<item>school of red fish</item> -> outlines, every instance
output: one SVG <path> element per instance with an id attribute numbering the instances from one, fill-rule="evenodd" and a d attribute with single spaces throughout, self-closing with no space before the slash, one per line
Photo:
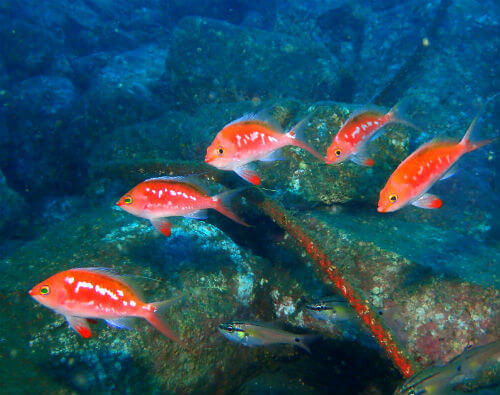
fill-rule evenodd
<path id="1" fill-rule="evenodd" d="M 305 150 L 319 160 L 328 165 L 338 164 L 349 159 L 359 165 L 373 166 L 375 162 L 368 153 L 369 144 L 382 133 L 384 126 L 390 123 L 400 123 L 418 129 L 401 114 L 398 105 L 386 113 L 377 108 L 366 108 L 351 115 L 336 134 L 324 157 L 302 140 L 301 133 L 307 125 L 309 118 L 303 120 L 285 132 L 277 122 L 264 112 L 246 115 L 224 126 L 207 149 L 205 162 L 221 170 L 233 171 L 252 185 L 261 185 L 261 179 L 251 164 L 256 161 L 271 161 L 283 159 L 280 152 L 283 147 L 294 146 Z M 57 273 L 32 288 L 29 293 L 35 300 L 65 317 L 72 328 L 86 339 L 91 336 L 90 324 L 96 319 L 105 319 L 110 325 L 122 328 L 132 328 L 131 318 L 143 318 L 162 333 L 182 346 L 187 347 L 164 321 L 161 313 L 172 301 L 148 303 L 142 300 L 137 289 L 125 278 L 103 268 L 78 268 Z M 460 142 L 433 141 L 423 145 L 404 160 L 394 171 L 381 191 L 377 211 L 383 213 L 396 211 L 408 205 L 429 209 L 436 209 L 442 206 L 443 200 L 427 191 L 437 182 L 453 175 L 457 161 L 465 154 L 488 144 L 493 140 L 471 141 L 471 136 L 478 118 L 478 114 Z M 165 236 L 171 236 L 171 226 L 168 217 L 179 216 L 200 219 L 206 218 L 206 209 L 213 209 L 244 226 L 249 226 L 230 209 L 230 201 L 241 189 L 227 191 L 211 197 L 192 177 L 160 177 L 145 180 L 123 195 L 116 204 L 125 211 L 135 216 L 149 220 L 153 226 Z"/>

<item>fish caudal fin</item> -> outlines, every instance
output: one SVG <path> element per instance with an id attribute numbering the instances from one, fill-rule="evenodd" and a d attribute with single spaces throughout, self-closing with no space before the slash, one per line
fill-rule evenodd
<path id="1" fill-rule="evenodd" d="M 257 173 L 247 165 L 245 165 L 239 167 L 235 169 L 235 172 L 242 178 L 248 182 L 254 185 L 260 185 L 261 181 L 261 180 Z"/>
<path id="2" fill-rule="evenodd" d="M 465 148 L 466 152 L 470 152 L 489 144 L 495 140 L 490 139 L 474 142 L 472 142 L 471 139 L 472 135 L 477 129 L 476 125 L 483 111 L 484 107 L 483 106 L 471 123 L 468 129 L 459 144 Z"/>
<path id="3" fill-rule="evenodd" d="M 305 150 L 312 154 L 315 157 L 321 161 L 327 163 L 327 159 L 319 153 L 306 143 L 304 141 L 304 131 L 310 118 L 311 118 L 311 114 L 310 114 L 290 129 L 285 135 L 290 138 L 290 144 L 296 146 Z"/>
<path id="4" fill-rule="evenodd" d="M 150 221 L 153 226 L 160 232 L 164 235 L 168 237 L 171 235 L 171 224 L 168 220 L 164 219 L 154 219 Z"/>
<path id="5" fill-rule="evenodd" d="M 92 335 L 92 333 L 89 326 L 89 323 L 86 318 L 73 316 L 65 316 L 66 319 L 71 327 L 84 338 L 90 338 Z"/>
<path id="6" fill-rule="evenodd" d="M 234 213 L 234 212 L 230 207 L 231 200 L 239 193 L 243 190 L 248 189 L 246 187 L 224 192 L 213 197 L 215 204 L 213 208 L 222 214 L 236 222 L 242 225 L 246 226 L 250 226 Z"/>
<path id="7" fill-rule="evenodd" d="M 309 354 L 311 354 L 311 351 L 309 347 L 310 344 L 320 339 L 322 337 L 319 335 L 298 335 L 294 337 L 294 345 L 302 349 L 308 353 Z"/>
<path id="8" fill-rule="evenodd" d="M 178 337 L 176 333 L 172 331 L 164 321 L 163 315 L 166 309 L 172 305 L 175 302 L 181 298 L 179 297 L 178 297 L 164 301 L 151 303 L 150 305 L 154 307 L 154 311 L 147 313 L 144 317 L 147 321 L 159 331 L 167 337 L 177 343 L 183 347 L 188 349 L 185 343 Z"/>
<path id="9" fill-rule="evenodd" d="M 397 103 L 388 113 L 389 118 L 389 122 L 394 123 L 400 123 L 406 125 L 419 131 L 424 131 L 409 120 L 409 117 L 407 113 L 408 98 L 404 98 Z"/>

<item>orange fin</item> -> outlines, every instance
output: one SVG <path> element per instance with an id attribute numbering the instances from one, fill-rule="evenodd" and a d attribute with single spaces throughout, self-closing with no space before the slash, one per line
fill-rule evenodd
<path id="1" fill-rule="evenodd" d="M 316 151 L 316 150 L 303 141 L 304 139 L 304 131 L 309 121 L 313 114 L 310 114 L 307 116 L 290 129 L 285 135 L 290 139 L 290 144 L 298 147 L 303 149 L 307 151 L 319 160 L 327 163 L 327 159 Z"/>
<path id="2" fill-rule="evenodd" d="M 430 209 L 436 209 L 441 207 L 443 203 L 442 200 L 435 195 L 429 194 L 430 193 L 426 193 L 419 198 L 419 199 L 412 203 L 413 205 L 421 208 Z"/>
<path id="3" fill-rule="evenodd" d="M 68 322 L 72 328 L 84 338 L 89 338 L 93 335 L 90 329 L 88 321 L 86 318 L 73 316 L 65 316 Z"/>
<path id="4" fill-rule="evenodd" d="M 243 190 L 248 188 L 244 187 L 245 188 L 240 188 L 233 190 L 227 191 L 215 196 L 214 199 L 217 199 L 214 209 L 227 217 L 240 224 L 246 226 L 250 226 L 234 213 L 234 212 L 230 207 L 230 203 L 234 196 Z"/>
<path id="5" fill-rule="evenodd" d="M 168 237 L 171 235 L 171 224 L 168 220 L 164 219 L 153 219 L 152 221 L 151 219 L 151 224 L 160 232 L 164 235 Z"/>
<path id="6" fill-rule="evenodd" d="M 183 347 L 189 349 L 186 345 L 168 326 L 164 321 L 164 319 L 162 316 L 167 308 L 169 307 L 175 302 L 181 298 L 179 296 L 174 298 L 160 302 L 156 302 L 149 304 L 154 307 L 154 313 L 153 311 L 144 316 L 145 319 L 160 332 L 170 339 L 174 341 Z"/>
<path id="7" fill-rule="evenodd" d="M 246 166 L 241 166 L 234 170 L 237 174 L 248 182 L 252 183 L 254 185 L 260 185 L 261 181 L 261 180 L 257 173 L 253 170 Z"/>

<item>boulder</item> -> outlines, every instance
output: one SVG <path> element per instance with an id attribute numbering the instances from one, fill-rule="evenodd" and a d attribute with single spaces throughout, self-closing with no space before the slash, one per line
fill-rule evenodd
<path id="1" fill-rule="evenodd" d="M 72 171 L 74 176 L 74 163 L 81 154 L 82 146 L 77 135 L 68 133 L 65 129 L 75 110 L 75 105 L 78 99 L 78 94 L 72 83 L 67 78 L 52 76 L 38 76 L 23 81 L 13 86 L 9 94 L 6 110 L 7 131 L 7 138 L 1 142 L 2 150 L 6 150 L 6 166 L 4 170 L 15 188 L 30 195 L 28 199 L 37 199 L 37 194 L 41 192 L 51 194 L 50 186 L 65 184 L 64 177 L 73 178 L 65 171 Z"/>
<path id="2" fill-rule="evenodd" d="M 51 65 L 54 60 L 62 50 L 62 37 L 37 25 L 26 22 L 22 20 L 17 19 L 4 24 L 0 27 L 0 56 L 3 60 L 10 74 L 16 79 L 24 79 L 39 73 L 44 73 Z"/>
<path id="3" fill-rule="evenodd" d="M 225 22 L 199 17 L 186 17 L 178 23 L 173 33 L 167 63 L 167 72 L 170 77 L 171 88 L 179 105 L 187 107 L 213 102 L 223 102 L 253 99 L 257 101 L 292 96 L 305 100 L 319 100 L 328 97 L 327 92 L 335 89 L 338 79 L 338 62 L 321 43 L 313 42 L 290 36 L 237 26 Z"/>
<path id="4" fill-rule="evenodd" d="M 165 109 L 166 104 L 162 96 L 162 84 L 161 77 L 164 72 L 164 65 L 167 51 L 155 45 L 150 45 L 115 55 L 97 74 L 94 80 L 90 82 L 90 89 L 86 92 L 84 100 L 87 104 L 89 115 L 94 118 L 101 128 L 115 127 L 153 118 L 159 115 Z"/>

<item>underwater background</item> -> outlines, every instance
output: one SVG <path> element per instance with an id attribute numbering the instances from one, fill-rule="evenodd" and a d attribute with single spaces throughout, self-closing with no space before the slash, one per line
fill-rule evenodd
<path id="1" fill-rule="evenodd" d="M 378 194 L 397 165 L 419 146 L 436 138 L 460 141 L 475 116 L 482 110 L 475 139 L 499 137 L 499 99 L 491 97 L 500 91 L 500 3 L 494 0 L 366 0 L 354 1 L 332 0 L 0 0 L 0 360 L 1 394 L 145 393 L 324 394 L 390 394 L 410 375 L 426 367 L 447 362 L 470 346 L 486 344 L 500 339 L 500 177 L 499 140 L 464 156 L 455 175 L 438 183 L 430 190 L 444 201 L 437 211 L 408 206 L 394 213 L 377 213 Z M 309 115 L 304 139 L 323 155 L 349 114 L 370 103 L 389 109 L 405 98 L 408 116 L 421 130 L 399 124 L 388 125 L 383 135 L 373 142 L 375 165 L 369 168 L 350 162 L 328 166 L 299 148 L 284 148 L 284 160 L 256 165 L 263 184 L 243 190 L 232 202 L 233 210 L 251 226 L 246 228 L 212 210 L 206 220 L 174 217 L 171 237 L 162 236 L 147 220 L 130 215 L 114 205 L 122 195 L 147 177 L 197 175 L 210 195 L 250 185 L 232 172 L 218 170 L 204 162 L 207 148 L 223 126 L 245 114 L 267 109 L 285 131 Z M 116 329 L 102 323 L 92 324 L 93 337 L 84 340 L 63 319 L 28 296 L 29 289 L 59 271 L 84 267 L 106 267 L 133 278 L 149 302 L 184 295 L 167 311 L 166 322 L 190 347 L 182 349 L 142 320 L 133 331 Z M 219 324 L 232 321 L 265 322 L 294 333 L 322 335 L 310 346 L 311 354 L 289 344 L 249 348 L 229 341 L 218 331 Z M 305 307 L 313 300 L 342 296 L 357 312 L 349 322 L 321 321 Z M 488 387 L 500 384 L 499 366 Z"/>

